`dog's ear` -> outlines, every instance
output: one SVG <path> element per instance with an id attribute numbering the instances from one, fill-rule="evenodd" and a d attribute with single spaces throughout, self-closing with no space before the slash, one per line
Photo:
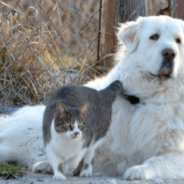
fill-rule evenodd
<path id="1" fill-rule="evenodd" d="M 121 24 L 120 29 L 119 27 L 119 31 L 117 35 L 120 42 L 121 43 L 123 43 L 126 47 L 127 49 L 130 53 L 135 51 L 137 47 L 139 42 L 138 34 L 139 28 L 140 30 L 140 25 L 139 21 L 130 21 L 132 22 L 128 22 L 124 24 Z"/>

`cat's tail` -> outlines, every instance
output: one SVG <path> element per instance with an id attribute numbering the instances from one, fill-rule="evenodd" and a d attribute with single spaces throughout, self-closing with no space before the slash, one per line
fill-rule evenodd
<path id="1" fill-rule="evenodd" d="M 129 95 L 124 91 L 122 83 L 118 80 L 117 80 L 113 82 L 104 90 L 109 93 L 110 92 L 114 95 L 112 96 L 120 95 L 127 100 L 132 104 L 138 104 L 140 100 L 139 98 L 133 95 Z"/>
<path id="2" fill-rule="evenodd" d="M 117 80 L 113 82 L 104 90 L 107 90 L 108 92 L 112 92 L 116 95 L 122 93 L 124 93 L 122 83 L 118 80 Z"/>

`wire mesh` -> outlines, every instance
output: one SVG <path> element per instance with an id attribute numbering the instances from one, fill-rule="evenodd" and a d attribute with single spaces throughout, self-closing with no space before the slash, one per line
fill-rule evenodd
<path id="1" fill-rule="evenodd" d="M 75 84 L 82 84 L 94 77 L 97 72 L 94 68 L 102 54 L 102 50 L 100 46 L 103 42 L 103 18 L 101 21 L 102 0 L 77 0 L 27 0 L 8 0 L 4 1 L 0 1 L 0 85 L 0 107 L 20 107 L 27 104 L 32 105 L 46 102 L 51 91 L 64 84 L 74 83 Z M 0 111 L 5 111 L 5 109 L 0 108 Z"/>

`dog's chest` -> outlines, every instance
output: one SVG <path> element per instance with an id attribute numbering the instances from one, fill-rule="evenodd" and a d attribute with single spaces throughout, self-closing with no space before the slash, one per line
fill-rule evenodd
<path id="1" fill-rule="evenodd" d="M 182 142 L 176 140 L 184 140 L 184 134 L 182 133 L 184 130 L 184 114 L 183 112 L 184 108 L 178 104 L 164 104 L 160 105 L 156 104 L 150 104 L 152 103 L 144 105 L 140 105 L 138 109 L 135 112 L 132 118 L 130 125 L 130 131 L 129 138 L 133 144 L 132 149 L 133 152 L 140 151 L 144 154 L 145 153 L 149 158 L 149 155 L 155 155 L 161 152 L 178 149 L 182 150 L 183 148 Z"/>

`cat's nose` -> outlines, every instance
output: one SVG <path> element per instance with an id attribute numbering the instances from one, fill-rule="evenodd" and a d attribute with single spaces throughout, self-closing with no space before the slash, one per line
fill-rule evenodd
<path id="1" fill-rule="evenodd" d="M 80 132 L 75 132 L 74 134 L 76 137 L 79 133 Z"/>

